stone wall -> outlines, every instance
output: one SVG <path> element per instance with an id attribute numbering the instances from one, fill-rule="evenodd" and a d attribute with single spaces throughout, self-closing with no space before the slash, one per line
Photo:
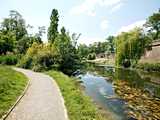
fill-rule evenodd
<path id="1" fill-rule="evenodd" d="M 154 43 L 152 47 L 152 50 L 148 51 L 147 50 L 144 56 L 142 56 L 142 57 L 140 61 L 141 62 L 145 63 L 143 62 L 155 63 L 160 62 L 160 43 L 159 45 L 160 42 L 156 44 Z"/>

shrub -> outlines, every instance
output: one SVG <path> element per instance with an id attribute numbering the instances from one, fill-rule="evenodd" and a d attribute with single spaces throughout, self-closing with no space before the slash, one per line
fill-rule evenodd
<path id="1" fill-rule="evenodd" d="M 30 69 L 32 66 L 32 62 L 33 58 L 29 56 L 25 55 L 27 56 L 22 57 L 18 64 L 17 65 L 18 67 L 27 68 L 25 69 Z"/>
<path id="2" fill-rule="evenodd" d="M 140 63 L 138 64 L 137 64 L 136 68 L 141 69 L 142 69 L 149 72 L 153 71 L 160 72 L 160 63 Z"/>
<path id="3" fill-rule="evenodd" d="M 95 53 L 90 53 L 87 58 L 89 60 L 94 60 L 96 57 Z"/>
<path id="4" fill-rule="evenodd" d="M 50 69 L 56 66 L 56 57 L 58 57 L 56 49 L 52 46 L 48 45 L 50 44 L 47 45 L 34 43 L 31 48 L 28 49 L 26 54 L 20 61 L 18 65 L 20 67 L 32 69 L 35 71 L 41 71 Z"/>
<path id="5" fill-rule="evenodd" d="M 18 58 L 18 56 L 14 55 L 4 55 L 0 56 L 0 64 L 13 65 L 17 64 Z"/>
<path id="6" fill-rule="evenodd" d="M 27 52 L 21 59 L 17 65 L 19 67 L 20 67 L 28 69 L 33 67 L 33 60 L 39 49 L 40 50 L 42 47 L 43 46 L 36 43 L 33 43 L 32 47 L 30 47 L 27 51 Z"/>

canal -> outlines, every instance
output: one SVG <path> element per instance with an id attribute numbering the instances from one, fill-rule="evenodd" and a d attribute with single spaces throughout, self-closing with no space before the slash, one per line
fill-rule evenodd
<path id="1" fill-rule="evenodd" d="M 112 66 L 100 66 L 92 64 L 89 64 L 84 67 L 85 69 L 82 70 L 82 73 L 77 76 L 82 82 L 83 87 L 84 85 L 84 90 L 86 94 L 92 98 L 94 102 L 100 106 L 104 110 L 108 113 L 109 113 L 109 118 L 116 120 L 137 120 L 135 119 L 142 120 L 156 120 L 160 119 L 160 73 L 149 73 L 141 71 L 125 69 L 119 69 L 115 68 Z"/>

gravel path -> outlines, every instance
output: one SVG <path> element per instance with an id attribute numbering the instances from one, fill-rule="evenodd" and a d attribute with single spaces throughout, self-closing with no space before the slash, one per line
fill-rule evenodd
<path id="1" fill-rule="evenodd" d="M 52 79 L 52 78 L 47 75 L 41 73 L 37 73 L 29 70 L 19 69 L 21 68 L 15 68 L 16 70 L 21 72 L 25 74 L 30 80 L 30 84 L 28 89 L 26 93 L 19 103 L 13 110 L 6 120 L 68 120 L 67 113 L 64 104 L 63 98 L 57 85 Z"/>

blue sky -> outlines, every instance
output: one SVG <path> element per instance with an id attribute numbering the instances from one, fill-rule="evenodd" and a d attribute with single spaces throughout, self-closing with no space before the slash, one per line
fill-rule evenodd
<path id="1" fill-rule="evenodd" d="M 102 41 L 109 35 L 116 35 L 123 31 L 127 31 L 137 26 L 141 26 L 145 21 L 148 16 L 152 15 L 152 13 L 157 11 L 160 6 L 160 0 L 0 0 L 0 22 L 4 18 L 8 16 L 10 10 L 16 10 L 21 13 L 27 24 L 31 24 L 35 28 L 30 32 L 35 32 L 38 26 L 44 26 L 49 27 L 49 20 L 52 9 L 54 8 L 58 9 L 60 18 L 59 27 L 65 26 L 67 30 L 71 33 L 75 32 L 76 33 L 82 33 L 82 34 L 78 42 L 88 44 L 97 41 Z M 43 39 L 47 40 L 46 34 Z"/>

